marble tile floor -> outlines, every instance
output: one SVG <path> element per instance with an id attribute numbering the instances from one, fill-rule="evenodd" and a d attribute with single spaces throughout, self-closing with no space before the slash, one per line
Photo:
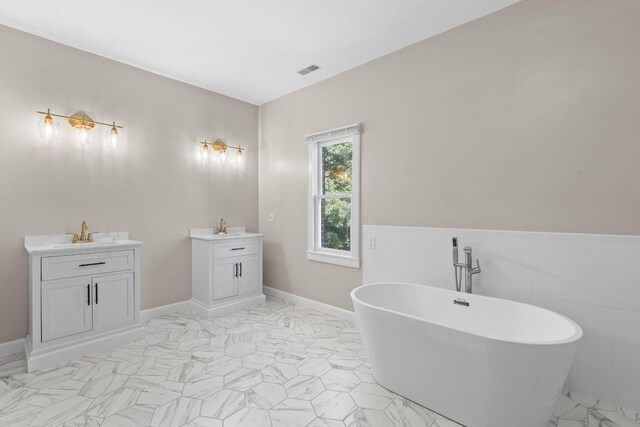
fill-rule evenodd
<path id="1" fill-rule="evenodd" d="M 104 426 L 183 426 L 194 427 L 307 426 L 311 427 L 402 426 L 453 427 L 458 424 L 380 387 L 371 376 L 359 331 L 350 323 L 310 309 L 269 298 L 264 305 L 208 320 L 192 313 L 179 313 L 151 320 L 146 325 L 146 338 L 123 346 L 70 361 L 65 365 L 27 374 L 23 353 L 0 357 L 0 426 Z M 559 399 L 548 426 L 561 427 L 640 427 L 640 413 L 577 395 L 567 395 Z"/>

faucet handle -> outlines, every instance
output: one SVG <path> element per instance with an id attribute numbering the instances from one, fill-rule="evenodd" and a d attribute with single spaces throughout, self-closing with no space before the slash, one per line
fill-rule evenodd
<path id="1" fill-rule="evenodd" d="M 94 241 L 93 239 L 93 235 L 97 233 L 101 233 L 98 231 L 93 231 L 95 232 L 88 233 L 87 241 L 89 242 L 93 242 Z"/>
<path id="2" fill-rule="evenodd" d="M 479 259 L 476 259 L 476 268 L 473 269 L 473 272 L 474 274 L 481 273 L 481 267 L 480 269 Z"/>
<path id="3" fill-rule="evenodd" d="M 73 238 L 72 243 L 77 243 L 78 241 L 78 233 L 66 233 L 66 235 L 73 235 Z"/>

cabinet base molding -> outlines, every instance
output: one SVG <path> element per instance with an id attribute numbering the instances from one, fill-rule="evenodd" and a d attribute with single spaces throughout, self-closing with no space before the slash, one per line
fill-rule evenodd
<path id="1" fill-rule="evenodd" d="M 31 346 L 31 337 L 27 336 L 24 342 L 27 364 L 27 370 L 30 372 L 48 367 L 53 365 L 65 363 L 72 359 L 78 358 L 91 353 L 118 346 L 144 338 L 145 334 L 145 330 L 143 325 L 138 324 L 132 327 L 128 327 L 118 331 L 110 331 L 107 333 L 97 335 L 74 342 L 65 343 L 58 346 L 45 348 L 34 351 Z"/>
<path id="2" fill-rule="evenodd" d="M 230 298 L 231 301 L 218 303 L 214 306 L 207 306 L 195 299 L 191 300 L 193 310 L 198 313 L 209 318 L 229 313 L 240 310 L 254 307 L 265 302 L 267 297 L 261 293 L 255 295 L 247 296 L 237 299 Z"/>

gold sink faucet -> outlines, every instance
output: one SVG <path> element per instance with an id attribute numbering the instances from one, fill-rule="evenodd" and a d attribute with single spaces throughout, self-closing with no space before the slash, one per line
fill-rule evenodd
<path id="1" fill-rule="evenodd" d="M 65 234 L 72 235 L 73 235 L 73 239 L 72 243 L 89 243 L 93 242 L 93 236 L 94 232 L 90 233 L 86 233 L 88 229 L 88 223 L 85 219 L 82 223 L 80 236 L 79 237 L 77 233 L 67 233 Z"/>
<path id="2" fill-rule="evenodd" d="M 224 218 L 221 218 L 220 222 L 214 227 L 214 234 L 226 234 L 227 232 L 227 227 Z"/>

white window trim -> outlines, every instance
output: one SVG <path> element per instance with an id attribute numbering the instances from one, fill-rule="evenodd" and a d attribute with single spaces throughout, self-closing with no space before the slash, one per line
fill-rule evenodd
<path id="1" fill-rule="evenodd" d="M 308 207 L 308 240 L 307 259 L 309 260 L 356 268 L 360 268 L 360 123 L 312 134 L 306 136 L 309 153 L 309 184 Z M 320 146 L 333 142 L 337 142 L 348 137 L 352 141 L 352 182 L 351 205 L 351 252 L 320 248 L 318 243 L 319 235 L 319 221 L 317 207 L 317 199 L 320 192 L 318 178 L 320 165 L 318 152 Z"/>

